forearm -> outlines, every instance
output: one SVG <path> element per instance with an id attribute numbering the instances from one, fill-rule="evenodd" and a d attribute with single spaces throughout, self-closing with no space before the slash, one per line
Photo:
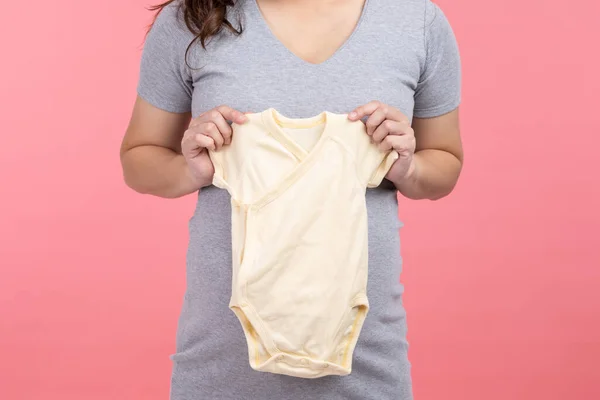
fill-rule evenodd
<path id="1" fill-rule="evenodd" d="M 145 145 L 130 149 L 122 153 L 121 160 L 125 182 L 131 188 L 140 193 L 166 198 L 177 198 L 192 193 L 211 182 L 198 182 L 191 173 L 183 156 L 167 148 L 149 145 Z"/>
<path id="2" fill-rule="evenodd" d="M 414 169 L 405 177 L 398 176 L 393 166 L 388 174 L 387 178 L 393 182 L 398 190 L 406 197 L 412 199 L 425 199 L 436 200 L 444 197 L 451 193 L 456 184 L 462 168 L 462 161 L 454 155 L 448 152 L 442 150 L 428 149 L 418 151 L 414 155 Z"/>

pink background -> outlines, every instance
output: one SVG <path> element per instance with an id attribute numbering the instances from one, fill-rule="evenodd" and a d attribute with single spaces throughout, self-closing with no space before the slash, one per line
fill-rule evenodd
<path id="1" fill-rule="evenodd" d="M 600 211 L 600 170 L 596 160 L 600 138 L 600 57 L 594 40 L 600 38 L 599 2 L 440 0 L 460 42 L 464 71 L 464 101 L 461 118 L 467 159 L 461 182 L 451 197 L 437 203 L 401 201 L 402 232 L 406 294 L 416 400 L 600 399 Z M 184 287 L 184 259 L 187 242 L 187 221 L 192 211 L 194 197 L 171 201 L 137 195 L 124 187 L 117 152 L 134 99 L 143 29 L 150 20 L 143 1 L 94 1 L 6 1 L 0 14 L 2 60 L 0 64 L 1 146 L 0 269 L 0 399 L 12 400 L 167 399 L 175 330 Z"/>

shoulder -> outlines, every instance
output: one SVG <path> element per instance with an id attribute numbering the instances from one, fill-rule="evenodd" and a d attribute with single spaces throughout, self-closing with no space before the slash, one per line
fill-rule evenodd
<path id="1" fill-rule="evenodd" d="M 425 29 L 442 29 L 445 27 L 449 27 L 449 22 L 444 12 L 440 6 L 433 2 L 429 0 L 425 0 L 424 21 Z"/>
<path id="2" fill-rule="evenodd" d="M 163 7 L 157 15 L 154 25 L 156 27 L 181 27 L 185 26 L 183 15 L 183 5 L 181 1 L 175 1 Z"/>
<path id="3" fill-rule="evenodd" d="M 184 18 L 182 4 L 181 0 L 177 0 L 164 7 L 158 14 L 150 30 L 149 36 L 151 37 L 169 41 L 173 44 L 186 43 L 186 47 L 195 37 L 186 25 Z"/>
<path id="4" fill-rule="evenodd" d="M 423 31 L 426 27 L 431 25 L 437 18 L 445 18 L 440 6 L 431 0 L 367 0 L 371 9 L 370 11 L 375 17 L 375 21 L 379 19 L 389 25 L 400 28 L 404 31 Z"/>

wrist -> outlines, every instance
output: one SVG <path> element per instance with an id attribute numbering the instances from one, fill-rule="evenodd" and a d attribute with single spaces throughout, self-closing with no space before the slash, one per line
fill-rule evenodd
<path id="1" fill-rule="evenodd" d="M 178 155 L 174 161 L 176 162 L 180 171 L 178 175 L 180 178 L 176 190 L 180 195 L 184 195 L 195 192 L 199 190 L 203 187 L 208 185 L 211 183 L 207 177 L 199 177 L 195 175 L 189 167 L 183 155 Z"/>
<path id="2" fill-rule="evenodd" d="M 411 186 L 415 184 L 417 180 L 417 174 L 418 170 L 417 165 L 417 159 L 413 156 L 410 164 L 407 169 L 399 158 L 392 166 L 388 174 L 387 179 L 391 181 L 397 188 Z"/>

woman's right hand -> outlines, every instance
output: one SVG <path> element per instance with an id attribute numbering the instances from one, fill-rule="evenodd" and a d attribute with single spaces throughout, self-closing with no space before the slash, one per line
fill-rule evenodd
<path id="1" fill-rule="evenodd" d="M 247 117 L 241 112 L 226 106 L 220 106 L 203 113 L 191 121 L 189 127 L 185 132 L 181 144 L 182 152 L 192 177 L 198 185 L 198 187 L 203 187 L 209 185 L 212 181 L 214 173 L 214 168 L 208 154 L 208 150 L 218 150 L 223 146 L 231 143 L 232 129 L 228 121 L 231 121 L 238 124 L 242 124 L 247 121 Z"/>

